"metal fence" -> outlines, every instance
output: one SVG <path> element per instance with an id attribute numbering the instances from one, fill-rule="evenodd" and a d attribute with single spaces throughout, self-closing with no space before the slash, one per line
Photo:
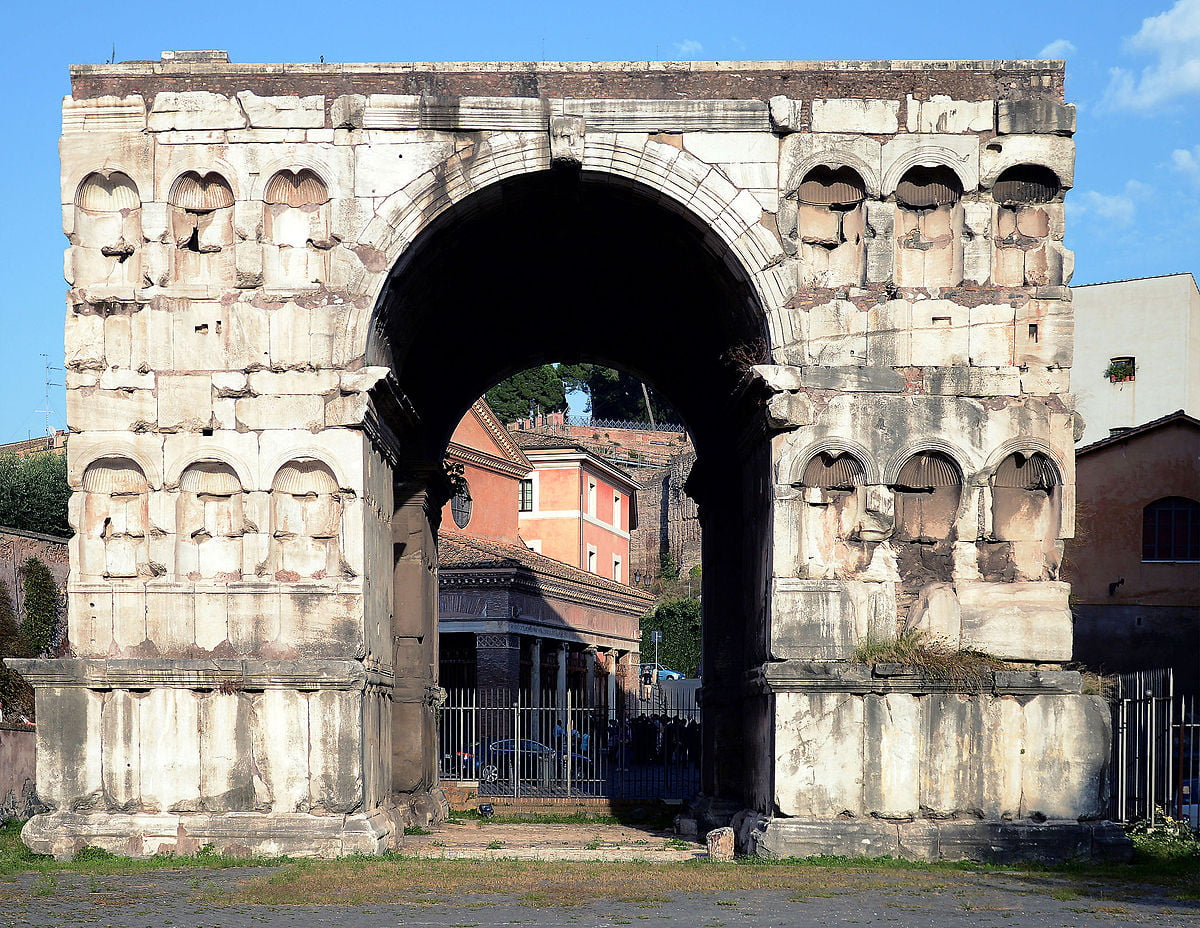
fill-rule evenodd
<path id="1" fill-rule="evenodd" d="M 440 779 L 477 784 L 480 798 L 554 798 L 657 799 L 680 803 L 699 791 L 700 730 L 699 713 L 692 699 L 668 697 L 656 688 L 653 698 L 614 708 L 587 704 L 579 692 L 545 692 L 536 701 L 529 691 L 453 689 L 439 711 Z"/>
<path id="2" fill-rule="evenodd" d="M 1163 814 L 1186 821 L 1195 829 L 1200 829 L 1200 700 L 1194 695 L 1176 694 L 1172 670 L 1156 670 L 1119 675 L 1113 701 L 1113 785 L 1109 815 L 1118 822 L 1159 821 Z"/>

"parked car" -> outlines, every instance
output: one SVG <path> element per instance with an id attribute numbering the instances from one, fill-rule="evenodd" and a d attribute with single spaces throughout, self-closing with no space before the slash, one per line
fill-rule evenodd
<path id="1" fill-rule="evenodd" d="M 673 670 L 660 663 L 656 664 L 652 662 L 650 663 L 644 663 L 640 665 L 640 677 L 644 682 L 648 677 L 656 682 L 660 682 L 668 680 L 680 680 L 685 679 L 685 675 L 679 672 Z"/>
<path id="2" fill-rule="evenodd" d="M 1200 779 L 1190 779 L 1183 782 L 1182 787 L 1181 818 L 1194 830 L 1200 830 Z"/>
<path id="3" fill-rule="evenodd" d="M 510 738 L 496 741 L 488 745 L 479 764 L 479 779 L 485 782 L 493 782 L 501 778 L 512 778 L 515 770 L 522 779 L 556 779 L 566 775 L 567 765 L 566 756 L 554 748 L 531 739 L 516 739 Z M 570 764 L 572 776 L 590 776 L 591 760 L 583 754 L 572 752 Z"/>

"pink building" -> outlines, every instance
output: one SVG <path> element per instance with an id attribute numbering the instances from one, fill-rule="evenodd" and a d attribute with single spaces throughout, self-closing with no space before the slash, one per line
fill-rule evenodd
<path id="1" fill-rule="evenodd" d="M 531 548 L 553 558 L 621 583 L 629 582 L 630 534 L 637 524 L 636 484 L 624 473 L 569 439 L 519 431 L 509 434 L 533 465 L 533 472 L 521 482 L 519 522 L 521 536 Z"/>
<path id="2" fill-rule="evenodd" d="M 582 692 L 594 704 L 616 705 L 618 692 L 636 685 L 641 618 L 653 605 L 653 597 L 624 584 L 630 521 L 636 510 L 635 486 L 611 467 L 585 453 L 564 450 L 565 459 L 548 461 L 547 478 L 481 399 L 473 405 L 455 429 L 446 460 L 462 467 L 463 484 L 443 509 L 439 540 L 439 614 L 440 680 L 446 688 L 518 688 L 532 691 L 536 700 L 545 690 Z M 525 518 L 540 497 L 552 507 L 542 522 L 550 529 L 531 538 Z"/>

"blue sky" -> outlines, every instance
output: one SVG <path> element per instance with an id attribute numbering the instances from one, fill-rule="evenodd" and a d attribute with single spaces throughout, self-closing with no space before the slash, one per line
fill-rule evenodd
<path id="1" fill-rule="evenodd" d="M 1200 0 L 1148 0 L 1071 2 L 1008 0 L 1004 3 L 769 0 L 567 3 L 493 2 L 290 2 L 169 4 L 136 0 L 110 5 L 66 1 L 8 5 L 6 49 L 0 63 L 7 92 L 5 141 L 0 150 L 6 193 L 0 218 L 4 336 L 0 350 L 0 442 L 42 432 L 44 353 L 61 366 L 64 292 L 56 142 L 60 131 L 60 99 L 69 92 L 68 64 L 115 60 L 158 59 L 162 49 L 223 48 L 238 62 L 325 61 L 749 59 L 979 59 L 1061 57 L 1068 59 L 1068 100 L 1079 106 L 1076 187 L 1068 196 L 1068 245 L 1077 252 L 1075 283 L 1200 270 Z M 51 388 L 51 426 L 64 427 L 62 387 Z"/>

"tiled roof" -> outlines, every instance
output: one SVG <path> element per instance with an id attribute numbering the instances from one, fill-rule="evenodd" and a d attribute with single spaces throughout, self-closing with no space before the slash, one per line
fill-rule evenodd
<path id="1" fill-rule="evenodd" d="M 1181 409 L 1159 418 L 1135 427 L 1119 432 L 1080 448 L 1076 449 L 1076 457 L 1141 435 L 1147 432 L 1174 421 L 1185 422 L 1193 425 L 1200 426 L 1200 421 L 1188 415 Z"/>
<path id="2" fill-rule="evenodd" d="M 536 432 L 516 430 L 508 433 L 519 448 L 526 449 L 540 449 L 544 450 L 557 449 L 562 449 L 587 453 L 592 453 L 585 447 L 565 437 L 548 435 Z"/>
<path id="3" fill-rule="evenodd" d="M 522 545 L 514 545 L 490 539 L 454 533 L 439 533 L 439 569 L 474 569 L 523 568 L 533 573 L 558 578 L 606 592 L 645 599 L 648 604 L 654 602 L 651 594 L 542 555 Z"/>

